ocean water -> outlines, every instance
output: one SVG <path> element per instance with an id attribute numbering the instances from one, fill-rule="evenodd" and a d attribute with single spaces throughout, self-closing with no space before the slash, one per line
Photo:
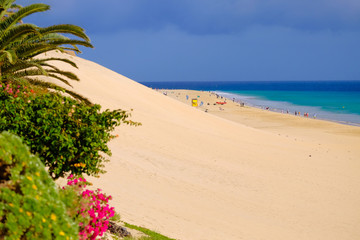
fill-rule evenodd
<path id="1" fill-rule="evenodd" d="M 207 91 L 213 91 L 227 98 L 243 102 L 248 105 L 260 108 L 268 108 L 273 111 L 294 113 L 294 112 L 309 113 L 309 117 L 315 117 L 321 119 L 330 120 L 348 124 L 360 126 L 360 81 L 279 81 L 273 82 L 266 81 L 262 82 L 147 82 L 141 83 L 151 88 L 174 89 L 187 89 Z"/>

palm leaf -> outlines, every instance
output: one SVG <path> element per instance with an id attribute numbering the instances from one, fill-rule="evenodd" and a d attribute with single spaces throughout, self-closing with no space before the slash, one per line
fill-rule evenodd
<path id="1" fill-rule="evenodd" d="M 64 88 L 52 83 L 43 81 L 36 79 L 28 79 L 29 83 L 35 86 L 38 86 L 46 88 L 64 92 L 77 99 L 89 105 L 91 105 L 92 104 L 90 100 L 89 100 L 85 97 L 79 94 L 65 88 Z"/>
<path id="2" fill-rule="evenodd" d="M 3 65 L 6 60 L 7 60 L 11 63 L 15 63 L 15 62 L 17 58 L 16 53 L 15 55 L 15 51 L 11 50 L 0 50 L 0 63 L 1 61 Z"/>
<path id="3" fill-rule="evenodd" d="M 29 24 L 21 24 L 10 29 L 9 31 L 0 33 L 0 49 L 4 49 L 13 42 L 19 40 L 21 40 L 27 34 L 36 32 L 36 30 L 33 25 Z"/>
<path id="4" fill-rule="evenodd" d="M 33 4 L 22 8 L 18 11 L 12 15 L 4 19 L 6 20 L 2 21 L 1 20 L 0 27 L 1 31 L 5 32 L 9 30 L 12 26 L 16 24 L 20 21 L 25 17 L 37 12 L 41 12 L 49 10 L 50 8 L 48 5 L 44 4 Z"/>
<path id="5" fill-rule="evenodd" d="M 15 64 L 8 64 L 4 66 L 3 65 L 2 73 L 4 74 L 8 73 L 11 74 L 14 72 L 22 70 L 33 67 L 48 67 L 58 71 L 61 71 L 58 68 L 46 62 L 53 61 L 61 61 L 67 63 L 76 68 L 77 68 L 76 64 L 70 60 L 65 58 L 47 58 L 45 59 L 40 59 L 24 60 L 20 60 Z"/>
<path id="6" fill-rule="evenodd" d="M 46 72 L 53 73 L 54 73 L 62 75 L 72 80 L 79 81 L 81 80 L 77 77 L 77 75 L 73 73 L 68 71 L 56 70 L 49 70 Z"/>
<path id="7" fill-rule="evenodd" d="M 64 58 L 56 58 L 52 57 L 54 58 L 47 58 L 37 59 L 33 61 L 41 62 L 56 61 L 61 61 L 67 63 L 76 68 L 78 68 L 76 64 L 77 63 L 75 63 L 72 61 L 68 59 Z"/>
<path id="8" fill-rule="evenodd" d="M 15 0 L 0 0 L 0 19 L 3 19 L 8 13 L 8 9 L 11 8 L 12 5 Z"/>
<path id="9" fill-rule="evenodd" d="M 44 72 L 38 69 L 26 69 L 24 70 L 18 71 L 12 74 L 16 77 L 32 77 L 46 75 L 48 76 L 59 80 L 67 85 L 72 87 L 72 86 L 69 82 L 69 81 L 57 75 L 61 75 L 73 80 L 79 81 L 78 77 L 74 74 L 70 72 L 57 70 L 45 70 L 45 75 Z"/>
<path id="10" fill-rule="evenodd" d="M 69 24 L 63 24 L 61 25 L 56 25 L 44 28 L 42 28 L 39 32 L 44 35 L 46 34 L 53 33 L 58 33 L 71 34 L 80 38 L 88 42 L 90 42 L 90 40 L 86 34 L 84 33 L 84 29 L 78 26 Z"/>

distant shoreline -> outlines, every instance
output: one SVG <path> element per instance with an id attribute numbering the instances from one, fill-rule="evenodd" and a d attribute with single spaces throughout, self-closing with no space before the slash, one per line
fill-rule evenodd
<path id="1" fill-rule="evenodd" d="M 235 82 L 226 81 L 222 82 L 155 82 L 141 83 L 146 86 L 155 89 L 170 89 L 174 90 L 179 89 L 199 91 L 211 91 L 222 95 L 230 99 L 234 98 L 243 102 L 250 106 L 257 108 L 270 110 L 276 112 L 287 112 L 291 113 L 300 112 L 300 114 L 307 113 L 309 117 L 353 126 L 360 126 L 360 81 L 257 81 L 253 82 L 247 81 L 241 81 Z"/>
<path id="2" fill-rule="evenodd" d="M 207 93 L 215 96 L 218 95 L 223 97 L 223 99 L 219 99 L 219 101 L 224 101 L 224 100 L 228 103 L 237 105 L 239 107 L 242 102 L 247 109 L 252 109 L 263 112 L 264 114 L 269 113 L 278 114 L 282 116 L 294 117 L 294 119 L 298 119 L 324 121 L 330 123 L 340 124 L 342 125 L 354 127 L 360 127 L 360 124 L 351 122 L 336 120 L 332 119 L 322 118 L 317 116 L 314 118 L 312 114 L 307 117 L 303 116 L 304 112 L 303 109 L 307 107 L 299 108 L 303 111 L 299 115 L 295 115 L 293 110 L 288 113 L 280 109 L 274 105 L 276 107 L 269 107 L 267 110 L 265 106 L 257 106 L 250 103 L 245 100 L 235 98 L 234 100 L 223 92 L 215 91 L 201 91 L 197 90 L 177 89 L 155 89 L 159 92 L 166 93 L 165 95 L 169 96 L 173 98 L 181 101 L 190 105 L 190 99 L 191 101 L 190 92 L 193 96 L 199 96 L 199 105 L 201 102 L 202 97 Z M 201 106 L 196 107 L 210 113 L 215 113 L 215 115 L 219 115 L 219 113 L 213 110 L 207 111 L 206 105 Z M 183 99 L 186 95 L 190 95 L 188 100 L 180 99 L 180 96 L 175 96 L 181 92 Z M 221 106 L 225 111 L 227 106 L 222 105 Z M 216 102 L 216 99 L 214 98 L 211 103 Z M 170 93 L 176 93 L 176 95 Z M 208 99 L 203 101 L 209 101 Z M 222 115 L 220 112 L 220 116 Z"/>
<path id="3" fill-rule="evenodd" d="M 294 115 L 298 117 L 303 117 L 311 119 L 316 119 L 333 122 L 353 126 L 360 127 L 360 116 L 355 114 L 339 114 L 335 113 L 327 112 L 323 110 L 319 109 L 313 110 L 314 107 L 310 106 L 299 106 L 288 104 L 288 107 L 281 106 L 281 103 L 276 101 L 263 101 L 263 104 L 261 105 L 252 104 L 251 101 L 249 101 L 239 98 L 239 95 L 222 92 L 216 91 L 213 92 L 229 99 L 233 99 L 228 95 L 234 95 L 235 100 L 243 102 L 248 106 L 263 110 L 270 111 L 282 114 L 287 114 Z M 342 116 L 351 116 L 349 115 L 359 118 L 359 122 L 354 122 L 342 120 L 334 119 L 330 118 L 333 116 L 339 116 L 339 118 Z M 322 117 L 320 113 L 325 113 L 328 117 Z M 309 114 L 310 115 L 306 117 L 302 114 L 309 113 Z M 300 110 L 300 115 L 295 115 L 295 112 L 299 112 Z M 310 113 L 310 109 L 314 112 Z M 269 104 L 264 104 L 267 102 Z"/>
<path id="4" fill-rule="evenodd" d="M 241 87 L 241 90 L 288 90 L 290 89 L 300 91 L 316 90 L 325 91 L 360 91 L 360 80 L 334 80 L 304 81 L 297 80 L 295 81 L 176 81 L 174 82 L 170 81 L 148 82 L 138 82 L 141 84 L 151 88 L 160 89 L 183 89 L 188 90 L 211 91 L 224 91 L 233 90 L 236 88 Z"/>

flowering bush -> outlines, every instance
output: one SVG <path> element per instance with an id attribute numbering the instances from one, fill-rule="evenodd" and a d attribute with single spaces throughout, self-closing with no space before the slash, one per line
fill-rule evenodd
<path id="1" fill-rule="evenodd" d="M 35 92 L 34 90 L 22 85 L 14 85 L 9 83 L 5 84 L 4 83 L 0 83 L 0 90 L 9 96 L 11 96 L 15 98 L 20 97 L 24 97 L 26 98 L 34 94 Z M 1 94 L 2 98 L 6 98 L 6 95 L 2 95 Z"/>
<path id="2" fill-rule="evenodd" d="M 55 184 L 46 171 L 44 166 L 37 156 L 31 155 L 28 148 L 21 142 L 20 138 L 7 132 L 5 132 L 0 135 L 0 235 L 0 239 L 10 240 L 21 239 L 44 239 L 69 240 L 78 238 L 78 227 L 76 223 L 67 213 L 66 206 L 70 203 L 64 203 Z"/>
<path id="3" fill-rule="evenodd" d="M 72 175 L 68 176 L 69 181 L 67 183 L 68 186 L 63 188 L 65 192 L 70 188 L 75 190 L 78 194 L 78 199 L 77 203 L 73 209 L 75 209 L 73 215 L 79 223 L 79 239 L 82 240 L 89 239 L 93 240 L 102 235 L 108 228 L 109 218 L 113 217 L 115 212 L 113 207 L 109 207 L 108 202 L 112 197 L 102 193 L 100 189 L 94 191 L 85 188 L 88 184 L 85 178 L 76 178 Z"/>
<path id="4" fill-rule="evenodd" d="M 40 93 L 32 94 L 31 89 L 25 89 L 25 87 L 0 84 L 0 131 L 8 131 L 16 134 L 22 138 L 24 142 L 29 146 L 32 153 L 37 154 L 43 163 L 48 167 L 50 176 L 55 179 L 62 177 L 67 173 L 72 173 L 78 175 L 84 173 L 90 175 L 98 175 L 103 172 L 103 162 L 107 161 L 105 155 L 111 155 L 111 151 L 106 144 L 115 136 L 110 133 L 121 124 L 138 125 L 140 124 L 127 120 L 129 113 L 120 109 L 111 111 L 109 110 L 101 111 L 100 105 L 94 105 L 90 106 L 70 98 L 53 93 Z"/>

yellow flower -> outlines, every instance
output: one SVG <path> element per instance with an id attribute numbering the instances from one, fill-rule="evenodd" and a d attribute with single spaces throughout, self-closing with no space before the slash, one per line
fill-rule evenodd
<path id="1" fill-rule="evenodd" d="M 38 172 L 36 172 L 35 175 L 39 177 L 40 177 L 40 173 Z"/>
<path id="2" fill-rule="evenodd" d="M 23 210 L 21 207 L 19 210 L 22 214 Z"/>
<path id="3" fill-rule="evenodd" d="M 31 181 L 32 181 L 32 178 L 30 176 L 26 176 L 27 179 Z"/>
<path id="4" fill-rule="evenodd" d="M 51 219 L 54 221 L 56 221 L 56 215 L 52 213 L 51 215 Z"/>
<path id="5" fill-rule="evenodd" d="M 61 232 L 60 230 L 59 235 L 64 236 L 65 234 L 62 230 Z"/>
<path id="6" fill-rule="evenodd" d="M 12 207 L 14 206 L 13 203 L 9 203 L 9 206 Z"/>
<path id="7" fill-rule="evenodd" d="M 42 220 L 45 224 L 46 220 L 43 218 L 42 219 Z"/>
<path id="8" fill-rule="evenodd" d="M 38 200 L 39 200 L 39 196 L 37 195 L 34 197 Z"/>
<path id="9" fill-rule="evenodd" d="M 28 212 L 27 210 L 26 214 L 30 217 L 31 216 L 31 212 Z"/>
<path id="10" fill-rule="evenodd" d="M 35 190 L 37 190 L 37 186 L 36 185 L 32 185 L 32 188 Z"/>

